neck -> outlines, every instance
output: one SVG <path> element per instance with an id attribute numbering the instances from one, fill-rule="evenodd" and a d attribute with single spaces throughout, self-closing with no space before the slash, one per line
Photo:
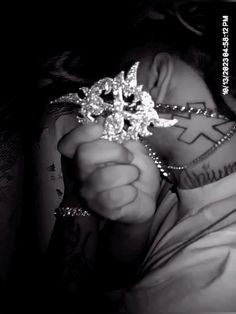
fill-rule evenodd
<path id="1" fill-rule="evenodd" d="M 209 184 L 222 178 L 236 171 L 236 162 L 234 157 L 236 153 L 236 136 L 227 136 L 234 125 L 236 121 L 225 120 L 217 118 L 206 118 L 205 116 L 188 113 L 188 112 L 173 111 L 170 113 L 164 113 L 159 115 L 164 118 L 174 118 L 178 119 L 178 123 L 173 127 L 163 132 L 163 137 L 169 146 L 161 157 L 167 165 L 172 165 L 179 166 L 188 165 L 184 170 L 171 170 L 179 187 L 185 189 L 190 189 Z M 202 109 L 207 108 L 216 111 L 216 106 L 208 90 L 204 84 L 204 82 L 200 82 L 198 86 L 192 84 L 190 80 L 181 86 L 176 93 L 172 91 L 164 101 L 165 103 L 184 106 L 188 105 Z M 220 140 L 224 137 L 226 138 L 223 144 L 218 145 Z M 204 158 L 197 159 L 202 155 Z M 165 145 L 165 143 L 159 143 L 161 145 Z M 193 159 L 197 162 L 192 163 Z M 216 146 L 216 149 L 210 149 Z"/>
<path id="2" fill-rule="evenodd" d="M 177 118 L 179 122 L 171 131 L 173 138 L 172 137 L 171 148 L 172 154 L 168 154 L 168 157 L 164 157 L 165 162 L 169 167 L 174 166 L 185 169 L 169 169 L 173 173 L 180 188 L 193 188 L 211 183 L 220 179 L 236 171 L 236 164 L 235 160 L 236 148 L 236 136 L 230 132 L 235 131 L 234 127 L 235 123 L 234 121 L 207 118 L 203 116 L 197 116 L 189 114 L 188 119 L 181 117 L 181 114 L 172 113 L 170 118 Z M 162 115 L 166 117 L 166 113 Z"/>
<path id="3" fill-rule="evenodd" d="M 176 104 L 184 105 L 188 103 L 199 103 L 199 106 L 205 106 L 210 109 L 216 110 L 216 105 L 210 92 L 204 80 L 199 77 L 199 73 L 196 72 L 193 68 L 189 66 L 185 63 L 179 60 L 177 62 L 175 59 L 174 66 L 175 70 L 171 82 L 171 86 L 165 98 L 165 103 Z"/>
<path id="4" fill-rule="evenodd" d="M 215 162 L 214 158 L 209 158 L 209 159 L 195 167 L 191 168 L 184 169 L 180 174 L 176 174 L 178 186 L 183 189 L 190 189 L 206 185 L 212 183 L 221 179 L 235 172 L 236 170 L 236 161 L 232 159 L 224 160 L 219 161 L 221 162 Z"/>

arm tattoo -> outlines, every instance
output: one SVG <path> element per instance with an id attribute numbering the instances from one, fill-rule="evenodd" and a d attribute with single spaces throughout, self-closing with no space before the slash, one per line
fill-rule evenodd
<path id="1" fill-rule="evenodd" d="M 236 170 L 236 162 L 233 162 L 226 165 L 219 169 L 215 169 L 211 168 L 210 163 L 204 164 L 202 167 L 200 172 L 187 169 L 185 169 L 181 172 L 180 177 L 180 182 L 182 187 L 187 188 L 192 188 L 200 186 L 203 186 L 207 184 L 212 183 L 221 179 L 228 175 L 233 174 Z"/>
<path id="2" fill-rule="evenodd" d="M 46 169 L 50 174 L 50 180 L 53 181 L 61 180 L 63 179 L 63 175 L 61 169 L 56 169 L 59 167 L 56 167 L 55 163 L 53 163 L 49 165 Z"/>
<path id="3" fill-rule="evenodd" d="M 58 188 L 57 187 L 56 191 L 58 198 L 61 199 L 63 195 L 63 192 Z"/>
<path id="4" fill-rule="evenodd" d="M 53 163 L 47 167 L 47 170 L 50 172 L 55 172 L 56 171 L 56 167 L 54 163 Z"/>

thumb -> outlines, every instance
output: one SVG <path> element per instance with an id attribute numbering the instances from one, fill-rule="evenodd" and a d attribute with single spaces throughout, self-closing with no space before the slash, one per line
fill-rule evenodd
<path id="1" fill-rule="evenodd" d="M 155 195 L 157 190 L 158 190 L 160 183 L 160 173 L 152 159 L 150 158 L 146 149 L 142 143 L 138 141 L 129 141 L 124 144 L 124 145 L 133 155 L 133 159 L 130 163 L 134 165 L 140 170 L 140 175 L 139 179 L 136 183 L 136 187 L 149 195 Z"/>

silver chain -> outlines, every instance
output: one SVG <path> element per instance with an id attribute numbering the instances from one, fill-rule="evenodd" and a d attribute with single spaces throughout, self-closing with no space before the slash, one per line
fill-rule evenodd
<path id="1" fill-rule="evenodd" d="M 148 152 L 149 157 L 153 160 L 159 170 L 164 177 L 169 177 L 171 173 L 167 170 L 183 170 L 198 163 L 207 158 L 213 153 L 221 146 L 229 141 L 233 136 L 236 132 L 236 123 L 224 136 L 215 143 L 205 152 L 190 162 L 186 164 L 180 165 L 172 165 L 164 166 L 163 162 L 161 161 L 156 152 L 154 152 L 149 144 L 144 144 Z"/>
<path id="2" fill-rule="evenodd" d="M 158 112 L 159 113 L 166 113 L 166 111 L 170 111 L 170 112 L 174 111 L 183 113 L 187 113 L 205 116 L 207 118 L 213 118 L 218 119 L 229 120 L 226 116 L 222 115 L 217 112 L 213 111 L 213 110 L 208 108 L 204 109 L 199 108 L 195 108 L 188 105 L 186 106 L 174 105 L 157 103 L 156 105 L 155 103 L 155 108 Z"/>
<path id="3" fill-rule="evenodd" d="M 85 217 L 86 216 L 91 216 L 91 214 L 88 210 L 84 209 L 81 207 L 77 207 L 63 206 L 59 206 L 61 207 L 56 208 L 54 212 L 54 215 L 57 217 L 63 217 L 63 218 L 79 216 Z"/>
<path id="4" fill-rule="evenodd" d="M 194 165 L 200 162 L 208 157 L 213 153 L 221 146 L 229 141 L 236 132 L 236 123 L 224 136 L 215 143 L 205 152 L 190 162 L 184 165 L 177 165 L 179 166 L 171 165 L 167 166 L 168 169 L 177 170 L 182 170 Z"/>
<path id="5" fill-rule="evenodd" d="M 170 176 L 170 172 L 168 170 L 166 166 L 165 167 L 162 161 L 161 161 L 156 152 L 154 152 L 149 144 L 145 143 L 144 145 L 148 152 L 148 156 L 152 159 L 163 176 L 167 178 Z"/>

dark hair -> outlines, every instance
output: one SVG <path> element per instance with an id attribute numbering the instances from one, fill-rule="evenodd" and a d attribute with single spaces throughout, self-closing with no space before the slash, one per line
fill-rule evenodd
<path id="1" fill-rule="evenodd" d="M 132 41 L 129 45 L 146 46 L 156 46 L 158 51 L 164 51 L 175 55 L 196 69 L 205 81 L 211 93 L 219 112 L 231 119 L 236 120 L 236 114 L 228 106 L 225 102 L 222 96 L 222 40 L 221 42 L 222 34 L 221 23 L 223 10 L 221 5 L 216 11 L 212 10 L 212 3 L 197 3 L 190 2 L 166 3 L 149 0 L 147 4 L 141 5 L 133 25 Z M 236 68 L 233 62 L 233 52 L 231 49 L 231 61 L 230 68 L 231 72 L 230 83 L 230 92 L 231 96 L 235 97 L 236 86 L 235 81 Z"/>
<path id="2" fill-rule="evenodd" d="M 77 88 L 81 85 L 89 85 L 94 81 L 104 76 L 115 75 L 119 70 L 120 58 L 124 52 L 136 46 L 154 45 L 157 46 L 159 51 L 165 51 L 176 55 L 181 59 L 195 68 L 201 74 L 208 86 L 218 108 L 219 112 L 227 116 L 231 119 L 235 119 L 235 114 L 226 104 L 221 94 L 222 62 L 221 50 L 220 35 L 215 26 L 219 24 L 219 16 L 218 12 L 212 12 L 212 4 L 186 2 L 168 3 L 151 0 L 147 1 L 139 1 L 129 7 L 129 18 L 122 17 L 122 23 L 119 15 L 112 25 L 108 25 L 113 31 L 113 36 L 101 41 L 99 48 L 95 50 L 88 42 L 87 46 L 70 52 L 66 52 L 60 56 L 52 59 L 47 63 L 48 75 L 48 79 L 60 85 L 73 87 Z M 231 83 L 231 91 L 234 91 L 233 85 L 235 81 L 232 76 Z M 111 22 L 112 13 L 109 12 Z M 93 38 L 97 37 L 95 32 Z M 99 35 L 99 25 L 97 32 Z M 118 26 L 115 27 L 118 20 Z M 60 88 L 61 91 L 65 89 Z"/>

